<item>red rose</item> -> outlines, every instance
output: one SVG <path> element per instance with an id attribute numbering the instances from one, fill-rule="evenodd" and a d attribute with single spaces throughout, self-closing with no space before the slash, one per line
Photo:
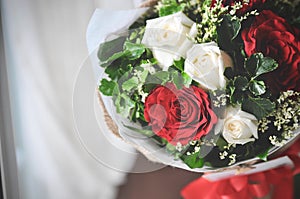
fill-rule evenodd
<path id="1" fill-rule="evenodd" d="M 174 84 L 169 83 L 164 86 L 158 86 L 150 93 L 145 102 L 145 109 L 144 113 L 146 121 L 148 121 L 154 133 L 161 137 L 166 139 L 170 144 L 176 145 L 178 142 L 184 145 L 188 144 L 189 141 L 196 140 L 209 133 L 213 126 L 217 122 L 217 118 L 210 106 L 210 102 L 207 94 L 201 88 L 194 86 L 188 88 L 184 87 L 180 90 L 176 88 Z"/>
<path id="2" fill-rule="evenodd" d="M 256 17 L 250 28 L 243 30 L 242 35 L 245 47 L 246 54 L 249 56 L 255 53 L 260 52 L 267 56 L 276 60 L 279 65 L 277 69 L 270 73 L 266 74 L 266 82 L 273 92 L 277 93 L 280 91 L 293 90 L 300 91 L 300 40 L 299 42 L 300 34 L 300 30 L 292 27 L 286 22 L 286 20 L 276 15 L 272 11 L 265 10 Z"/>
<path id="3" fill-rule="evenodd" d="M 265 0 L 249 0 L 249 2 L 247 3 L 243 1 L 245 0 L 223 0 L 222 3 L 223 6 L 233 6 L 235 2 L 236 3 L 243 3 L 243 7 L 238 10 L 237 9 L 237 14 L 240 15 L 241 15 L 247 12 L 252 10 L 257 9 L 264 3 L 267 1 Z M 216 0 L 212 0 L 211 7 L 214 7 L 216 2 Z"/>

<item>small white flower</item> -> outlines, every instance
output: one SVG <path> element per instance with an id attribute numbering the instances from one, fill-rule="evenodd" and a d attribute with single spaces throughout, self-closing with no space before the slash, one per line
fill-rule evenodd
<path id="1" fill-rule="evenodd" d="M 198 153 L 200 150 L 200 146 L 196 146 L 194 149 L 195 153 Z"/>
<path id="2" fill-rule="evenodd" d="M 179 142 L 177 142 L 176 149 L 177 151 L 181 152 L 183 148 L 181 143 Z"/>
<path id="3" fill-rule="evenodd" d="M 226 110 L 226 113 L 224 121 L 224 126 L 222 132 L 222 134 L 224 138 L 228 143 L 233 144 L 244 144 L 256 140 L 254 139 L 258 139 L 258 135 L 257 131 L 258 127 L 258 122 L 254 115 L 248 113 L 243 111 L 239 108 L 228 107 Z"/>
<path id="4" fill-rule="evenodd" d="M 224 74 L 225 67 L 232 66 L 232 62 L 231 59 L 225 52 L 221 51 L 215 42 L 208 43 L 196 44 L 187 52 L 187 57 L 185 61 L 185 66 L 184 71 L 200 84 L 203 88 L 212 90 L 221 89 L 225 87 L 226 83 L 225 79 Z"/>
<path id="5" fill-rule="evenodd" d="M 181 57 L 185 57 L 187 51 L 194 43 L 187 37 L 195 37 L 197 33 L 197 29 L 195 23 L 184 14 L 181 12 L 179 12 L 174 14 L 170 15 L 149 20 L 147 22 L 144 35 L 142 41 L 143 44 L 152 50 L 154 57 L 158 60 L 158 64 L 165 70 L 172 65 L 174 60 L 178 60 Z"/>
<path id="6" fill-rule="evenodd" d="M 150 74 L 154 74 L 156 71 L 152 64 L 150 63 L 144 63 L 146 64 L 141 64 L 141 67 L 148 71 Z"/>
<path id="7" fill-rule="evenodd" d="M 230 161 L 228 165 L 233 165 L 236 161 L 236 154 L 231 154 L 229 157 Z"/>
<path id="8" fill-rule="evenodd" d="M 228 152 L 226 151 L 222 152 L 219 153 L 221 161 L 222 160 L 224 160 L 228 154 Z"/>
<path id="9" fill-rule="evenodd" d="M 139 91 L 140 96 L 141 94 L 141 100 L 144 104 L 146 100 L 146 99 L 149 94 L 144 92 L 142 89 L 141 91 Z"/>

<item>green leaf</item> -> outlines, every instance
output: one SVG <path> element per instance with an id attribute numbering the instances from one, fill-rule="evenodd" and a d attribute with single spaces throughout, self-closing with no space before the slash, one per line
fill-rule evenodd
<path id="1" fill-rule="evenodd" d="M 143 103 L 139 101 L 137 104 L 138 108 L 138 112 L 139 112 L 137 119 L 138 117 L 141 121 L 146 122 L 147 122 L 144 116 L 144 104 Z"/>
<path id="2" fill-rule="evenodd" d="M 131 65 L 126 63 L 127 62 L 121 62 L 117 61 L 112 63 L 105 69 L 105 73 L 108 74 L 109 77 L 113 80 L 115 80 L 119 78 L 124 75 L 124 74 L 132 69 L 132 67 Z"/>
<path id="3" fill-rule="evenodd" d="M 152 75 L 151 76 L 160 80 L 162 84 L 163 84 L 169 81 L 169 72 L 165 71 L 159 71 Z M 156 83 L 154 82 L 149 82 L 152 83 Z"/>
<path id="4" fill-rule="evenodd" d="M 233 79 L 234 77 L 234 72 L 232 67 L 226 67 L 224 71 L 224 76 L 228 79 Z"/>
<path id="5" fill-rule="evenodd" d="M 141 57 L 141 56 L 145 51 L 145 46 L 142 44 L 130 43 L 132 42 L 126 41 L 124 44 L 124 49 L 125 51 L 130 52 L 130 56 L 127 58 L 130 60 L 135 60 Z"/>
<path id="6" fill-rule="evenodd" d="M 115 100 L 114 102 L 116 106 L 117 113 L 119 113 L 124 117 L 126 118 L 129 117 L 130 113 L 131 110 L 134 109 L 135 105 L 135 102 L 128 96 L 124 93 L 123 93 L 119 95 L 118 95 Z"/>
<path id="7" fill-rule="evenodd" d="M 257 68 L 256 75 L 257 76 L 270 72 L 276 69 L 278 66 L 277 62 L 273 59 L 269 57 L 264 57 L 261 62 L 260 66 Z"/>
<path id="8" fill-rule="evenodd" d="M 129 40 L 133 40 L 138 36 L 138 32 L 136 31 L 134 31 L 130 34 L 129 39 Z"/>
<path id="9" fill-rule="evenodd" d="M 138 78 L 134 76 L 135 77 L 132 77 L 124 82 L 122 85 L 122 89 L 125 91 L 131 91 L 132 89 L 137 87 L 139 83 L 139 82 Z"/>
<path id="10" fill-rule="evenodd" d="M 102 66 L 100 67 L 105 67 L 109 66 L 113 61 L 114 63 L 114 61 L 127 56 L 130 55 L 130 52 L 126 51 L 120 51 L 122 52 L 118 52 L 114 54 L 110 57 L 104 62 L 100 64 Z"/>
<path id="11" fill-rule="evenodd" d="M 220 150 L 224 150 L 226 146 L 227 148 L 228 144 L 223 138 L 219 137 L 219 138 L 216 143 L 216 144 L 219 148 Z"/>
<path id="12" fill-rule="evenodd" d="M 277 62 L 273 59 L 268 57 L 264 57 L 262 53 L 257 53 L 252 55 L 251 55 L 246 62 L 245 65 L 246 70 L 248 71 L 251 76 L 255 78 L 261 75 L 272 71 L 276 69 L 278 66 Z"/>
<path id="13" fill-rule="evenodd" d="M 129 52 L 123 51 L 119 52 L 114 54 L 110 57 L 109 58 L 107 61 L 107 62 L 111 62 L 123 57 L 125 57 L 129 55 Z"/>
<path id="14" fill-rule="evenodd" d="M 244 92 L 247 88 L 248 84 L 248 79 L 244 77 L 240 76 L 238 76 L 233 79 L 235 80 L 232 80 L 228 81 L 227 88 L 227 90 L 229 94 L 230 102 L 233 104 L 237 104 L 242 102 L 244 97 Z"/>
<path id="15" fill-rule="evenodd" d="M 143 70 L 143 71 L 140 76 L 140 82 L 143 83 L 145 82 L 149 73 L 149 71 L 147 70 Z"/>
<path id="16" fill-rule="evenodd" d="M 267 161 L 268 153 L 269 153 L 269 149 L 267 150 L 262 153 L 257 155 L 257 157 L 264 161 Z"/>
<path id="17" fill-rule="evenodd" d="M 112 81 L 108 81 L 107 79 L 103 79 L 102 78 L 101 83 L 99 87 L 99 89 L 101 92 L 102 93 L 107 96 L 112 96 L 115 88 L 116 88 L 117 85 L 116 82 Z"/>
<path id="18" fill-rule="evenodd" d="M 256 71 L 258 67 L 260 59 L 260 57 L 263 55 L 261 54 L 254 54 L 252 55 L 246 60 L 245 65 L 245 69 L 247 70 L 251 77 L 252 77 L 256 76 Z"/>
<path id="19" fill-rule="evenodd" d="M 186 73 L 184 72 L 182 73 L 181 73 L 183 81 L 183 83 L 185 87 L 189 87 L 191 84 L 193 79 Z"/>
<path id="20" fill-rule="evenodd" d="M 151 92 L 153 89 L 157 87 L 157 85 L 160 85 L 161 84 L 161 80 L 154 78 L 152 77 L 154 76 L 148 76 L 146 83 L 146 84 L 143 85 L 143 91 L 147 93 Z"/>
<path id="21" fill-rule="evenodd" d="M 155 135 L 152 130 L 146 129 L 141 129 L 135 128 L 131 126 L 126 126 L 128 125 L 123 124 L 125 127 L 136 132 L 146 136 L 149 137 L 153 136 L 154 135 Z"/>
<path id="22" fill-rule="evenodd" d="M 241 24 L 239 20 L 235 20 L 231 19 L 231 32 L 232 30 L 231 34 L 232 34 L 231 40 L 234 40 L 237 36 L 238 35 L 241 28 Z"/>
<path id="23" fill-rule="evenodd" d="M 229 95 L 232 95 L 235 90 L 234 84 L 234 80 L 229 80 L 226 86 L 227 92 Z"/>
<path id="24" fill-rule="evenodd" d="M 199 153 L 200 152 L 189 155 L 185 155 L 180 158 L 189 166 L 189 167 L 193 169 L 196 168 L 202 168 L 204 164 L 204 159 L 199 157 Z"/>
<path id="25" fill-rule="evenodd" d="M 236 89 L 235 89 L 230 97 L 230 102 L 233 104 L 239 104 L 243 102 L 244 98 L 244 92 L 240 90 Z"/>
<path id="26" fill-rule="evenodd" d="M 258 96 L 264 94 L 266 91 L 266 87 L 264 81 L 262 81 L 252 80 L 251 82 L 250 80 L 249 89 L 254 95 Z"/>
<path id="27" fill-rule="evenodd" d="M 166 146 L 165 145 L 167 151 L 172 154 L 173 153 L 177 151 L 176 148 L 177 147 L 169 143 L 167 143 Z"/>
<path id="28" fill-rule="evenodd" d="M 220 26 L 217 29 L 218 36 L 218 40 L 219 44 L 222 49 L 226 49 L 231 46 L 232 42 L 237 36 L 239 33 L 241 29 L 241 24 L 239 20 L 235 19 L 234 20 L 231 16 L 227 14 L 228 15 L 224 15 L 223 19 Z"/>
<path id="29" fill-rule="evenodd" d="M 179 4 L 175 1 L 174 3 L 167 5 L 163 5 L 163 6 L 159 8 L 159 15 L 160 17 L 170 15 L 184 10 L 185 6 L 185 4 Z"/>
<path id="30" fill-rule="evenodd" d="M 181 72 L 185 71 L 184 70 L 184 64 L 185 60 L 186 59 L 182 58 L 179 60 L 174 60 L 173 64 L 175 67 L 176 68 Z"/>
<path id="31" fill-rule="evenodd" d="M 171 74 L 171 80 L 175 85 L 177 88 L 177 89 L 181 89 L 183 85 L 183 82 L 181 77 L 178 73 L 177 71 L 173 71 Z"/>
<path id="32" fill-rule="evenodd" d="M 135 100 L 135 106 L 133 110 L 131 112 L 130 120 L 134 122 L 138 122 L 136 121 L 139 120 L 139 122 L 147 122 L 144 117 L 144 104 L 145 103 L 141 102 L 140 97 L 138 93 L 134 93 L 131 98 L 134 102 Z M 143 128 L 145 128 L 144 126 Z"/>
<path id="33" fill-rule="evenodd" d="M 262 98 L 254 98 L 248 97 L 250 98 L 245 99 L 242 104 L 242 110 L 243 110 L 252 114 L 255 115 L 258 120 L 259 120 L 265 117 L 272 112 L 275 108 L 275 104 L 268 99 Z"/>
<path id="34" fill-rule="evenodd" d="M 242 76 L 237 76 L 236 78 L 235 76 L 234 83 L 234 87 L 239 90 L 243 90 L 243 91 L 247 89 L 248 83 L 249 82 L 247 78 Z"/>
<path id="35" fill-rule="evenodd" d="M 123 46 L 126 37 L 119 37 L 119 38 L 100 44 L 100 46 L 98 52 L 98 57 L 101 62 L 104 62 L 114 55 L 114 54 L 119 53 L 123 50 Z"/>

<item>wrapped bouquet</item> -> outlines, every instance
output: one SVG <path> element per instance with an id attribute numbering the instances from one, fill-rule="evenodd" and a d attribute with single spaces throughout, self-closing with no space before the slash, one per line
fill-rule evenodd
<path id="1" fill-rule="evenodd" d="M 116 124 L 115 132 L 127 142 L 133 145 L 151 160 L 165 164 L 197 172 L 220 171 L 227 169 L 252 168 L 258 161 L 266 161 L 280 153 L 298 139 L 300 125 L 300 3 L 296 0 L 184 0 L 163 0 L 159 1 L 151 1 L 151 7 L 131 24 L 128 29 L 111 35 L 99 46 L 98 55 L 100 64 L 104 71 L 99 84 L 100 97 L 110 117 L 110 123 Z"/>

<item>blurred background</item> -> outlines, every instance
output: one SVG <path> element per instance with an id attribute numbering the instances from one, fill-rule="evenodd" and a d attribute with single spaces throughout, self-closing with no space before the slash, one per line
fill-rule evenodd
<path id="1" fill-rule="evenodd" d="M 196 176 L 194 174 L 167 167 L 157 171 L 148 173 L 127 175 L 128 171 L 140 164 L 148 164 L 147 160 L 140 159 L 136 162 L 134 155 L 115 155 L 119 152 L 108 144 L 99 143 L 95 150 L 104 151 L 111 161 L 118 162 L 119 169 L 111 168 L 100 163 L 93 158 L 83 146 L 77 134 L 73 116 L 72 101 L 74 83 L 81 66 L 89 56 L 86 43 L 86 30 L 90 19 L 95 9 L 98 8 L 114 10 L 136 8 L 142 0 L 1 0 L 1 34 L 0 38 L 1 72 L 0 124 L 1 138 L 1 173 L 4 197 L 10 199 L 73 199 L 154 198 L 179 198 L 179 190 Z M 91 132 L 93 124 L 85 123 Z M 123 144 L 117 140 L 115 144 Z"/>

